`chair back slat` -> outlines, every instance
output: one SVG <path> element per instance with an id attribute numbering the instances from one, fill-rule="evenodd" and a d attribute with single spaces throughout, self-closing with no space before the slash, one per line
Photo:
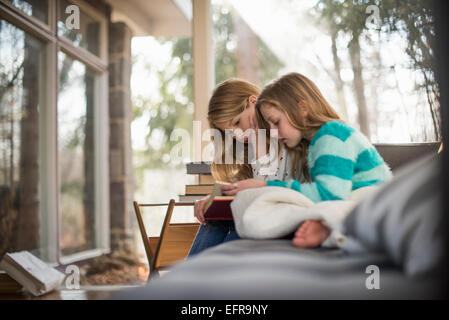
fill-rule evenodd
<path id="1" fill-rule="evenodd" d="M 194 202 L 176 202 L 172 199 L 169 203 L 145 204 L 140 204 L 134 201 L 134 206 L 139 228 L 143 241 L 145 250 L 150 268 L 150 274 L 149 278 L 158 275 L 158 269 L 168 267 L 186 258 L 197 233 L 199 227 L 199 223 L 170 223 L 174 207 L 177 206 L 193 206 Z M 149 207 L 164 206 L 168 205 L 163 225 L 161 230 L 160 237 L 148 237 L 141 213 L 141 207 Z"/>
<path id="2" fill-rule="evenodd" d="M 148 238 L 150 247 L 151 248 L 153 252 L 155 252 L 159 241 L 159 237 L 150 237 Z"/>
<path id="3" fill-rule="evenodd" d="M 150 269 L 150 273 L 151 273 L 151 269 L 152 263 L 154 259 L 154 253 L 155 251 L 151 248 L 149 240 L 142 217 L 139 204 L 135 201 L 133 203 L 139 228 L 143 242 L 147 257 Z"/>
<path id="4" fill-rule="evenodd" d="M 159 258 L 154 265 L 155 269 L 167 267 L 186 258 L 199 228 L 199 223 L 184 223 L 182 224 L 169 224 L 159 250 Z"/>

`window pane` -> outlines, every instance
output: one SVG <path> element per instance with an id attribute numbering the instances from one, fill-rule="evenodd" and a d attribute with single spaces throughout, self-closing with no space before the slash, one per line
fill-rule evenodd
<path id="1" fill-rule="evenodd" d="M 441 120 L 437 98 L 438 94 L 433 66 L 433 52 L 430 45 L 434 39 L 433 22 L 425 1 L 419 3 L 413 9 L 401 2 L 396 6 L 379 6 L 383 17 L 392 17 L 392 19 L 378 19 L 379 27 L 372 24 L 366 11 L 367 1 L 302 1 L 280 0 L 243 1 L 235 0 L 212 0 L 213 37 L 215 52 L 215 79 L 217 84 L 231 77 L 244 78 L 262 87 L 272 80 L 291 72 L 303 73 L 316 84 L 326 99 L 342 118 L 368 136 L 372 142 L 394 143 L 435 141 L 440 139 Z M 353 32 L 361 36 L 353 39 Z"/>
<path id="2" fill-rule="evenodd" d="M 25 13 L 30 16 L 32 16 L 48 24 L 48 0 L 6 0 L 11 3 L 16 7 L 21 10 Z"/>
<path id="3" fill-rule="evenodd" d="M 44 47 L 42 43 L 4 20 L 0 20 L 0 166 L 0 258 L 8 251 L 28 250 L 40 257 L 44 255 L 40 238 L 43 223 L 40 215 L 39 178 L 39 110 L 42 97 L 41 93 L 44 85 L 43 78 Z"/>
<path id="4" fill-rule="evenodd" d="M 94 155 L 93 123 L 94 101 L 94 89 L 95 75 L 82 63 L 60 52 L 58 58 L 60 77 L 58 100 L 58 139 L 60 186 L 60 203 L 61 225 L 60 245 L 63 255 L 94 248 L 95 244 L 95 206 Z"/>
<path id="5" fill-rule="evenodd" d="M 167 202 L 171 199 L 178 199 L 179 195 L 185 194 L 185 185 L 197 183 L 194 175 L 186 175 L 185 163 L 177 163 L 171 159 L 170 152 L 179 141 L 170 141 L 170 136 L 174 129 L 184 129 L 192 133 L 193 114 L 192 87 L 193 66 L 191 38 L 170 38 L 134 37 L 132 41 L 131 50 L 134 62 L 131 74 L 132 101 L 134 114 L 131 126 L 131 137 L 133 152 L 135 190 L 134 197 L 138 202 Z M 164 207 L 156 208 L 152 207 L 148 210 L 142 210 L 144 222 L 147 227 L 148 236 L 159 236 L 166 211 Z M 173 212 L 172 222 L 195 222 L 192 207 L 176 207 Z M 144 257 L 145 253 L 141 240 L 136 237 L 140 234 L 136 223 L 135 232 L 138 253 Z"/>
<path id="6" fill-rule="evenodd" d="M 100 31 L 100 23 L 80 9 L 79 16 L 79 28 L 75 28 L 78 26 L 71 27 L 74 21 L 71 17 L 73 11 L 66 12 L 67 7 L 72 6 L 72 3 L 65 0 L 61 0 L 59 8 L 58 29 L 58 35 L 63 36 L 72 41 L 74 45 L 86 49 L 94 54 L 99 55 Z"/>

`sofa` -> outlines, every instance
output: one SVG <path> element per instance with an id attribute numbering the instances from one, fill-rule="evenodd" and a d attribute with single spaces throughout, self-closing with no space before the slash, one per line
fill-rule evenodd
<path id="1" fill-rule="evenodd" d="M 252 240 L 244 239 L 228 242 L 209 249 L 172 267 L 170 272 L 152 280 L 147 286 L 119 293 L 113 299 L 322 299 L 430 299 L 444 297 L 445 291 L 442 280 L 447 268 L 445 264 L 445 225 L 443 221 L 442 158 L 437 152 L 439 146 L 436 142 L 427 144 L 375 145 L 394 172 L 394 179 L 379 190 L 361 201 L 344 220 L 341 228 L 349 239 L 345 248 L 331 248 L 301 249 L 294 247 L 289 239 L 263 240 Z"/>

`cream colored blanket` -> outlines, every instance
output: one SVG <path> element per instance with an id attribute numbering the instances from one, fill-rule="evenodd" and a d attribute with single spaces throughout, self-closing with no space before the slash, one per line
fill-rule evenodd
<path id="1" fill-rule="evenodd" d="M 259 239 L 272 239 L 281 238 L 288 235 L 297 230 L 298 226 L 305 220 L 320 220 L 333 231 L 328 239 L 323 243 L 323 246 L 330 247 L 340 246 L 344 240 L 344 235 L 341 234 L 339 230 L 341 223 L 362 198 L 378 189 L 380 187 L 371 186 L 354 190 L 351 194 L 348 200 L 342 200 L 324 201 L 315 203 L 304 195 L 292 189 L 280 187 L 273 187 L 253 188 L 240 191 L 234 200 L 231 204 L 236 230 L 240 238 Z"/>

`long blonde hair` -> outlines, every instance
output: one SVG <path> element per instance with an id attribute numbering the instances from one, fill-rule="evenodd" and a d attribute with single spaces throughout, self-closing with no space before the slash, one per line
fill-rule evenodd
<path id="1" fill-rule="evenodd" d="M 311 181 L 307 157 L 308 148 L 311 140 L 320 127 L 327 122 L 340 119 L 335 110 L 331 107 L 315 84 L 309 79 L 303 75 L 298 73 L 289 73 L 268 85 L 264 88 L 259 96 L 256 106 L 259 124 L 259 128 L 269 129 L 269 124 L 264 120 L 260 111 L 261 106 L 266 105 L 276 108 L 285 114 L 290 124 L 302 133 L 303 138 L 298 145 L 293 148 L 286 147 L 291 159 L 292 166 L 291 171 L 292 177 L 304 181 Z M 307 110 L 307 116 L 303 117 L 300 111 L 300 105 Z"/>
<path id="2" fill-rule="evenodd" d="M 248 144 L 244 143 L 244 160 L 242 164 L 236 162 L 236 141 L 232 138 L 232 146 L 233 164 L 225 164 L 225 132 L 218 127 L 217 124 L 230 122 L 247 108 L 249 107 L 249 97 L 253 95 L 257 97 L 260 93 L 260 89 L 247 81 L 240 79 L 232 78 L 220 83 L 214 90 L 208 106 L 208 119 L 210 127 L 219 130 L 221 134 L 222 163 L 212 162 L 211 169 L 213 177 L 217 180 L 231 182 L 252 178 L 253 176 L 251 165 L 248 162 Z"/>

